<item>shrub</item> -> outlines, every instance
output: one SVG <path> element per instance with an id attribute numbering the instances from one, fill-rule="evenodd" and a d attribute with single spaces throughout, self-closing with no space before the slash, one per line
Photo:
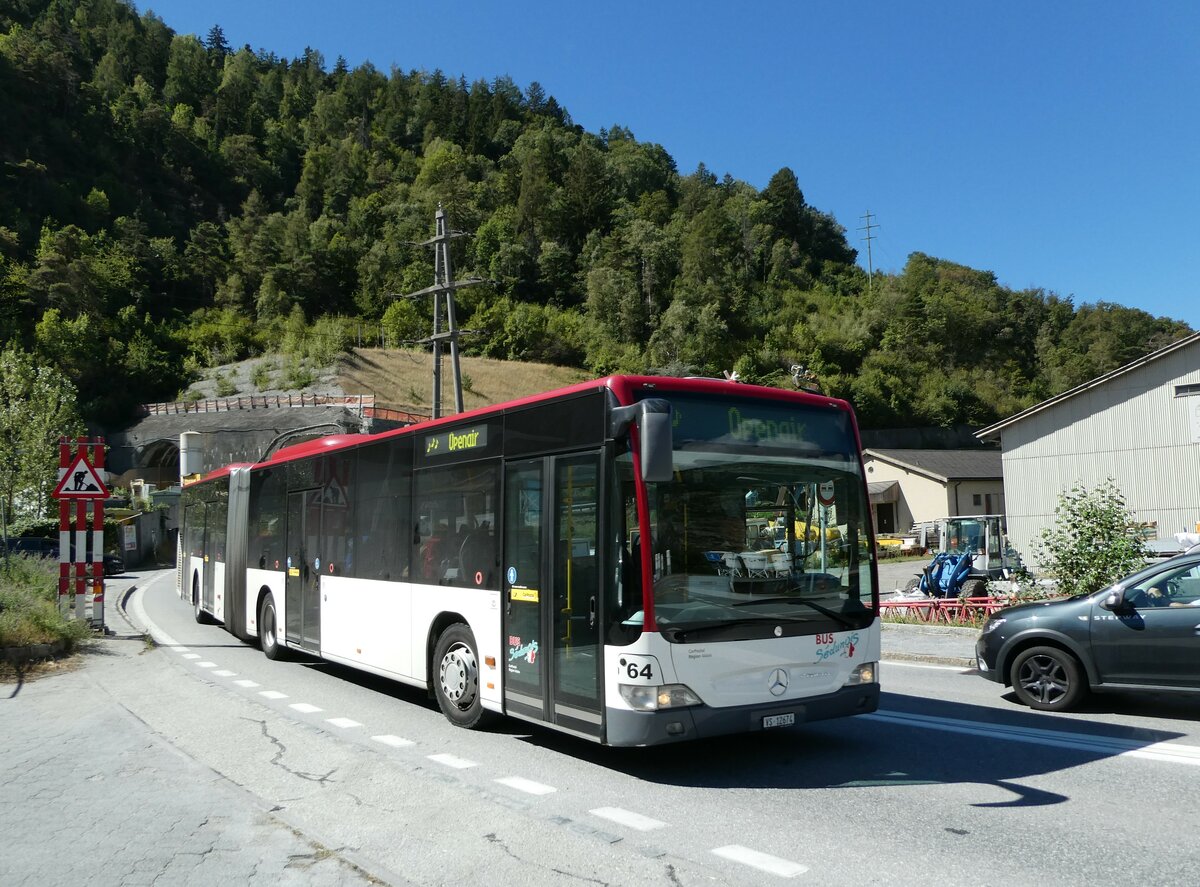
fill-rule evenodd
<path id="1" fill-rule="evenodd" d="M 0 561 L 0 647 L 15 647 L 64 641 L 68 650 L 91 633 L 84 620 L 68 620 L 59 615 L 57 597 L 57 562 L 20 557 L 9 557 Z"/>
<path id="2" fill-rule="evenodd" d="M 1078 486 L 1060 494 L 1053 525 L 1042 532 L 1038 550 L 1038 564 L 1057 579 L 1059 593 L 1068 596 L 1091 593 L 1144 566 L 1146 551 L 1140 536 L 1130 531 L 1135 521 L 1114 481 L 1110 478 L 1093 490 Z"/>
<path id="3" fill-rule="evenodd" d="M 304 389 L 315 384 L 317 378 L 316 373 L 302 361 L 288 360 L 283 369 L 283 374 L 280 380 L 280 387 L 286 390 Z"/>
<path id="4" fill-rule="evenodd" d="M 238 393 L 238 388 L 234 381 L 222 373 L 217 373 L 214 378 L 215 384 L 215 392 L 218 397 L 230 397 Z"/>
<path id="5" fill-rule="evenodd" d="M 271 388 L 272 376 L 272 372 L 275 368 L 274 363 L 266 360 L 262 360 L 256 365 L 251 373 L 250 380 L 258 391 L 263 391 Z"/>

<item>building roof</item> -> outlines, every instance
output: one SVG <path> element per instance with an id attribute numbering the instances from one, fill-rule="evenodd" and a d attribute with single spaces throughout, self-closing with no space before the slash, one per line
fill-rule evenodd
<path id="1" fill-rule="evenodd" d="M 967 479 L 998 480 L 1002 478 L 1002 458 L 999 450 L 974 448 L 970 449 L 942 450 L 918 449 L 866 449 L 863 454 L 865 459 L 877 459 L 944 482 Z"/>
<path id="2" fill-rule="evenodd" d="M 1200 331 L 1176 341 L 1141 358 L 1032 406 L 1010 417 L 976 432 L 976 437 L 982 440 L 997 437 L 1001 430 L 1084 392 L 1105 384 L 1114 379 L 1136 370 L 1167 355 L 1200 342 Z"/>

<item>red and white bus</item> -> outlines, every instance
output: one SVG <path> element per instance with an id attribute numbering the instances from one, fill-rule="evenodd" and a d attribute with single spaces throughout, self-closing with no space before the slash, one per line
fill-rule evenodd
<path id="1" fill-rule="evenodd" d="M 496 712 L 612 745 L 637 746 L 764 729 L 876 710 L 880 636 L 877 578 L 868 497 L 855 418 L 846 401 L 712 379 L 617 376 L 376 435 L 331 436 L 282 449 L 260 463 L 230 465 L 184 487 L 177 587 L 200 621 L 215 620 L 274 659 L 292 649 L 428 689 L 451 722 L 470 728 Z"/>

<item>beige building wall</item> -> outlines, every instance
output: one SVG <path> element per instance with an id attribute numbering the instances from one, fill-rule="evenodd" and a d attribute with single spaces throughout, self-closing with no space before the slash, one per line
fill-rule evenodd
<path id="1" fill-rule="evenodd" d="M 946 481 L 904 468 L 889 461 L 867 456 L 864 462 L 869 483 L 896 481 L 900 488 L 899 500 L 896 504 L 896 522 L 898 532 L 907 532 L 914 524 L 936 520 L 949 516 L 1004 513 L 1004 486 L 1001 480 L 980 480 Z M 981 498 L 978 506 L 973 502 L 976 495 Z"/>

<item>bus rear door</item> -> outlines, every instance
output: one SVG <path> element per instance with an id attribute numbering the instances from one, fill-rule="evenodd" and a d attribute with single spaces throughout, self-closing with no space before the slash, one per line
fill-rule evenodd
<path id="1" fill-rule="evenodd" d="M 285 634 L 288 641 L 314 653 L 320 652 L 320 611 L 319 590 L 320 572 L 319 551 L 316 536 L 320 523 L 319 490 L 288 493 L 286 538 L 287 566 L 285 584 Z"/>

